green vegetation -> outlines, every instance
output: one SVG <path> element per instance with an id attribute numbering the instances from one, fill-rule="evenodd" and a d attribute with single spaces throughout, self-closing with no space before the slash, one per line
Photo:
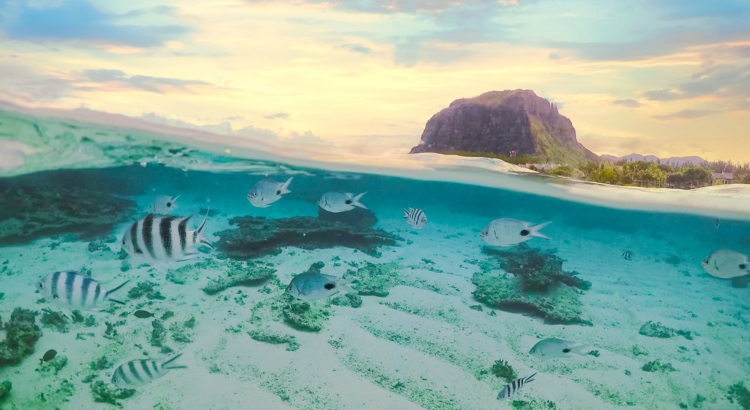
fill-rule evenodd
<path id="1" fill-rule="evenodd" d="M 735 401 L 745 410 L 750 410 L 750 391 L 744 386 L 743 382 L 739 382 L 734 385 L 730 386 L 729 393 L 727 397 L 729 401 L 733 403 Z"/>
<path id="2" fill-rule="evenodd" d="M 491 369 L 492 372 L 496 377 L 504 379 L 507 383 L 511 383 L 513 381 L 518 378 L 516 373 L 508 363 L 507 361 L 497 360 Z"/>
<path id="3" fill-rule="evenodd" d="M 669 363 L 661 363 L 659 359 L 646 363 L 642 368 L 643 371 L 648 372 L 669 372 L 676 371 L 673 366 Z"/>

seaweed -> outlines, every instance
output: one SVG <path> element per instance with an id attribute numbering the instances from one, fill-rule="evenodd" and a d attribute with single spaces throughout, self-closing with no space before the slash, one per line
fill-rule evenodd
<path id="1" fill-rule="evenodd" d="M 745 387 L 743 382 L 739 382 L 729 387 L 727 399 L 733 404 L 735 400 L 744 410 L 750 410 L 750 391 Z"/>
<path id="2" fill-rule="evenodd" d="M 229 261 L 227 263 L 228 269 L 220 276 L 212 279 L 203 289 L 205 293 L 212 295 L 234 286 L 258 286 L 273 276 L 276 270 L 272 269 L 250 262 L 246 263 Z"/>
<path id="3" fill-rule="evenodd" d="M 116 400 L 121 400 L 126 399 L 132 396 L 137 392 L 133 389 L 114 388 L 109 386 L 102 380 L 98 380 L 91 384 L 91 391 L 95 402 L 100 403 L 108 403 L 122 408 L 122 405 Z"/>
<path id="4" fill-rule="evenodd" d="M 214 234 L 220 238 L 216 245 L 216 249 L 224 253 L 227 257 L 237 260 L 249 260 L 265 255 L 275 255 L 280 253 L 282 248 L 292 246 L 310 250 L 342 246 L 357 249 L 369 255 L 377 255 L 378 246 L 393 246 L 403 239 L 384 231 L 320 218 L 302 217 L 269 220 L 263 217 L 234 217 L 228 222 L 238 227 Z"/>
<path id="5" fill-rule="evenodd" d="M 491 371 L 495 376 L 504 380 L 509 383 L 517 379 L 518 377 L 516 373 L 507 361 L 497 360 L 492 367 Z"/>
<path id="6" fill-rule="evenodd" d="M 15 365 L 21 362 L 22 358 L 29 355 L 33 352 L 36 343 L 42 335 L 42 331 L 35 323 L 36 312 L 20 308 L 17 308 L 12 312 L 10 321 L 5 324 L 5 329 L 6 337 L 0 344 L 0 367 L 11 365 Z"/>
<path id="7" fill-rule="evenodd" d="M 272 344 L 287 344 L 286 351 L 296 351 L 300 347 L 295 336 L 291 335 L 287 335 L 272 331 L 266 328 L 260 329 L 261 328 L 247 331 L 247 334 L 254 340 L 261 342 Z"/>
<path id="8" fill-rule="evenodd" d="M 642 368 L 643 371 L 648 372 L 672 372 L 677 370 L 669 363 L 661 363 L 659 359 L 646 363 Z"/>
<path id="9" fill-rule="evenodd" d="M 642 326 L 639 331 L 639 334 L 649 337 L 662 338 L 670 338 L 676 335 L 682 336 L 689 340 L 694 340 L 690 331 L 675 330 L 665 326 L 660 323 L 654 323 L 653 321 L 649 321 Z"/>

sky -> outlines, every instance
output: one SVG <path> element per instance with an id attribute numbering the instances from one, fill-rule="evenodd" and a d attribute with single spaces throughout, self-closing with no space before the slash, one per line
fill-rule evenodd
<path id="1" fill-rule="evenodd" d="M 166 124 L 270 141 L 342 146 L 354 153 L 403 152 L 417 144 L 428 119 L 456 99 L 472 97 L 491 90 L 528 89 L 558 105 L 560 113 L 571 119 L 581 143 L 598 154 L 625 155 L 635 152 L 663 157 L 697 155 L 710 160 L 750 161 L 750 23 L 750 3 L 746 0 L 634 0 L 623 2 L 591 0 L 379 0 L 200 1 L 0 0 L 0 100 L 23 106 L 96 110 Z"/>

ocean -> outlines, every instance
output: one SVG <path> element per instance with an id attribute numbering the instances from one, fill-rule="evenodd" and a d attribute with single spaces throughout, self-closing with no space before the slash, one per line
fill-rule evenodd
<path id="1" fill-rule="evenodd" d="M 749 409 L 747 374 L 750 370 L 750 302 L 746 278 L 722 279 L 707 274 L 700 264 L 718 249 L 750 255 L 750 196 L 743 186 L 725 186 L 694 192 L 598 186 L 532 175 L 495 161 L 457 159 L 430 167 L 429 154 L 411 168 L 365 166 L 258 150 L 211 136 L 182 140 L 174 135 L 2 111 L 0 125 L 0 315 L 0 409 L 430 409 Z M 176 198 L 170 217 L 187 217 L 188 233 L 205 221 L 204 235 L 211 246 L 199 246 L 190 260 L 149 262 L 147 249 L 127 252 L 126 232 L 150 214 L 152 203 L 162 196 Z M 55 272 L 77 272 L 107 290 L 126 284 L 93 310 L 86 306 L 60 307 L 67 293 L 64 282 L 57 293 L 39 287 L 39 281 Z M 479 236 L 490 222 L 504 217 L 534 225 L 551 222 L 539 232 L 548 238 L 517 234 L 517 245 L 493 246 Z M 304 301 L 287 291 L 294 278 L 303 273 L 323 275 L 337 285 L 347 278 L 353 291 Z M 282 183 L 292 178 L 286 194 L 265 208 L 253 206 L 246 196 L 256 183 L 269 178 Z M 319 200 L 326 192 L 361 194 L 362 208 L 336 213 L 320 209 Z M 573 348 L 553 360 L 530 353 L 534 346 L 549 338 L 563 339 Z M 420 208 L 429 219 L 424 229 L 414 229 L 404 218 L 404 208 Z M 162 363 L 181 354 L 160 378 L 128 364 Z M 498 393 L 513 379 L 537 375 L 509 398 L 499 402 Z M 132 383 L 121 386 L 111 382 L 121 367 Z"/>

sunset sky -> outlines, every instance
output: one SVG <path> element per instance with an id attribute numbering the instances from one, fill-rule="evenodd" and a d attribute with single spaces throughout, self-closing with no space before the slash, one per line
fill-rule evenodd
<path id="1" fill-rule="evenodd" d="M 561 113 L 572 120 L 580 142 L 597 154 L 653 154 L 662 157 L 696 155 L 712 160 L 750 161 L 750 2 L 744 0 L 695 1 L 691 0 L 607 1 L 585 0 L 498 0 L 189 1 L 0 0 L 0 99 L 22 106 L 96 110 L 174 125 L 197 127 L 242 138 L 314 142 L 342 146 L 359 153 L 405 150 L 417 144 L 427 119 L 454 100 L 493 90 L 528 89 L 558 104 Z"/>

